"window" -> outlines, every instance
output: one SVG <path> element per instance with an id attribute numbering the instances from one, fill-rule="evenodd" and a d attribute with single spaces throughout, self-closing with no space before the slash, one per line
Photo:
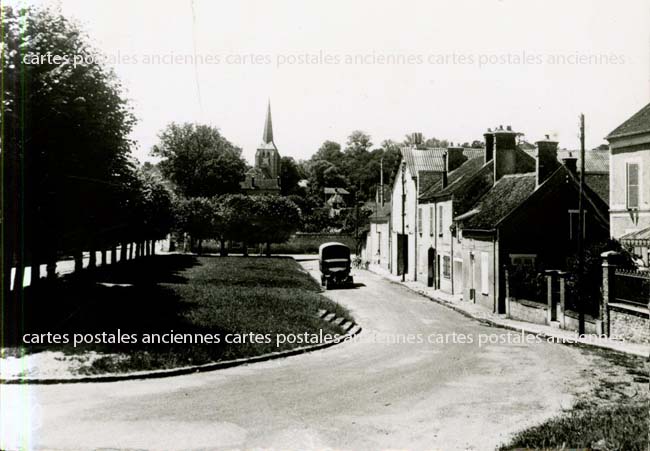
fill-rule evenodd
<path id="1" fill-rule="evenodd" d="M 535 267 L 535 263 L 536 255 L 534 254 L 510 254 L 510 260 L 512 266 L 518 266 Z"/>
<path id="2" fill-rule="evenodd" d="M 421 236 L 422 234 L 422 207 L 418 208 L 417 224 L 418 232 Z"/>
<path id="3" fill-rule="evenodd" d="M 579 216 L 579 210 L 568 210 L 569 218 L 569 240 L 576 240 L 578 236 L 578 233 L 580 225 L 578 220 Z M 583 227 L 582 234 L 583 240 L 586 236 L 586 223 L 587 225 L 586 216 L 586 211 L 583 211 Z"/>
<path id="4" fill-rule="evenodd" d="M 482 294 L 487 295 L 489 294 L 489 276 L 488 272 L 489 266 L 489 254 L 486 252 L 482 252 L 481 255 L 481 290 Z"/>
<path id="5" fill-rule="evenodd" d="M 449 256 L 443 256 L 443 266 L 442 270 L 444 278 L 449 279 L 451 278 L 451 273 L 450 262 L 451 260 Z"/>
<path id="6" fill-rule="evenodd" d="M 443 206 L 439 206 L 438 209 L 438 236 L 441 237 L 443 236 Z"/>
<path id="7" fill-rule="evenodd" d="M 626 205 L 628 209 L 639 208 L 639 167 L 638 163 L 626 163 Z"/>
<path id="8" fill-rule="evenodd" d="M 434 234 L 434 225 L 435 227 L 434 218 L 434 208 L 432 205 L 429 209 L 429 232 L 430 236 L 433 236 Z"/>

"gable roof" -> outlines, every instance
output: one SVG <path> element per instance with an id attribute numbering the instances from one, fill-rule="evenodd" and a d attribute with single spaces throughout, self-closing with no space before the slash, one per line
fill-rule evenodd
<path id="1" fill-rule="evenodd" d="M 589 173 L 585 172 L 585 184 L 606 203 L 609 204 L 609 174 L 593 173 Z"/>
<path id="2" fill-rule="evenodd" d="M 404 147 L 400 149 L 403 161 L 405 160 L 408 170 L 414 178 L 420 171 L 443 172 L 445 169 L 445 155 L 448 148 L 423 148 L 415 149 L 411 147 Z M 469 158 L 473 158 L 484 154 L 484 149 L 468 148 L 463 148 L 463 155 Z"/>
<path id="3" fill-rule="evenodd" d="M 649 103 L 636 113 L 616 128 L 604 138 L 608 140 L 643 133 L 650 133 L 650 103 Z"/>
<path id="4" fill-rule="evenodd" d="M 380 202 L 370 201 L 365 204 L 365 207 L 371 210 L 373 212 L 369 217 L 369 222 L 378 223 L 387 222 L 391 215 L 392 206 L 390 202 L 384 202 L 383 207 Z"/>
<path id="5" fill-rule="evenodd" d="M 536 177 L 535 173 L 528 173 L 524 174 L 515 174 L 503 176 L 479 201 L 472 209 L 454 219 L 464 221 L 463 228 L 474 230 L 493 230 L 498 224 L 505 217 L 528 198 L 532 194 L 536 187 Z"/>
<path id="6" fill-rule="evenodd" d="M 244 181 L 240 182 L 240 188 L 244 191 L 258 191 L 262 190 L 267 191 L 280 191 L 279 179 L 265 178 L 255 178 L 253 186 L 253 180 L 248 176 Z"/>
<path id="7" fill-rule="evenodd" d="M 609 149 L 594 149 L 590 150 L 585 150 L 585 174 L 592 173 L 609 173 Z M 578 171 L 580 171 L 581 165 L 581 161 L 580 150 L 569 150 L 563 149 L 558 151 L 558 160 L 569 157 L 573 157 L 577 158 L 577 165 Z"/>
<path id="8" fill-rule="evenodd" d="M 585 173 L 609 173 L 609 149 L 594 149 L 585 151 Z M 562 158 L 572 157 L 577 158 L 577 167 L 579 172 L 581 164 L 580 150 L 568 149 L 558 149 L 557 154 L 558 161 L 562 162 Z M 523 150 L 534 159 L 536 159 L 537 148 Z"/>
<path id="9" fill-rule="evenodd" d="M 338 187 L 325 187 L 324 189 L 324 193 L 327 194 L 335 194 L 348 195 L 350 194 L 346 189 Z"/>
<path id="10" fill-rule="evenodd" d="M 503 177 L 479 201 L 471 210 L 453 219 L 463 222 L 463 228 L 467 230 L 479 230 L 488 231 L 496 229 L 503 220 L 537 193 L 544 193 L 543 187 L 550 183 L 552 179 L 556 180 L 560 177 L 571 180 L 576 188 L 580 185 L 575 175 L 565 166 L 561 166 L 539 187 L 543 189 L 537 189 L 535 173 L 507 175 Z M 596 216 L 600 218 L 601 222 L 608 224 L 608 204 L 587 185 L 585 184 L 584 197 L 587 203 L 591 205 Z"/>
<path id="11" fill-rule="evenodd" d="M 426 201 L 436 197 L 451 194 L 464 186 L 464 182 L 468 180 L 477 172 L 484 167 L 484 156 L 479 156 L 467 160 L 456 169 L 448 174 L 448 182 L 447 187 L 442 188 L 442 180 L 440 180 L 423 191 L 420 197 L 420 201 Z M 487 165 L 491 165 L 489 161 Z"/>

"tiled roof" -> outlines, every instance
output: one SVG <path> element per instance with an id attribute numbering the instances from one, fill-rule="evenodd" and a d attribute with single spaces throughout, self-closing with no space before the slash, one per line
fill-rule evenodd
<path id="1" fill-rule="evenodd" d="M 609 174 L 592 173 L 591 174 L 585 171 L 585 181 L 586 185 L 602 199 L 605 203 L 609 204 Z"/>
<path id="2" fill-rule="evenodd" d="M 420 197 L 420 201 L 424 201 L 429 200 L 435 196 L 450 194 L 464 185 L 464 181 L 468 180 L 472 175 L 480 170 L 484 165 L 484 156 L 478 156 L 465 161 L 463 164 L 453 171 L 448 174 L 448 184 L 446 188 L 442 189 L 442 180 L 440 180 L 431 186 L 425 191 L 423 191 Z"/>
<path id="3" fill-rule="evenodd" d="M 609 149 L 593 149 L 591 150 L 585 150 L 585 173 L 609 173 Z M 577 158 L 577 167 L 579 171 L 581 166 L 580 157 L 580 150 L 558 150 L 558 158 L 560 161 L 564 158 L 571 156 Z"/>
<path id="4" fill-rule="evenodd" d="M 386 222 L 390 218 L 391 212 L 391 202 L 384 202 L 383 206 L 377 202 L 372 201 L 366 203 L 365 207 L 369 209 L 373 212 L 369 217 L 369 222 Z"/>
<path id="5" fill-rule="evenodd" d="M 585 151 L 585 173 L 609 173 L 609 149 L 593 149 Z M 573 157 L 577 158 L 577 167 L 579 171 L 581 166 L 580 157 L 580 150 L 573 150 L 559 149 L 557 157 L 560 162 L 561 162 L 563 158 L 569 157 Z M 525 152 L 533 158 L 536 158 L 537 149 L 526 149 Z"/>
<path id="6" fill-rule="evenodd" d="M 252 186 L 252 181 L 249 177 L 244 181 L 240 182 L 240 189 L 247 191 L 256 191 L 260 190 L 273 191 L 279 191 L 280 187 L 277 179 L 270 179 L 260 178 L 262 179 L 255 178 L 255 186 Z"/>
<path id="7" fill-rule="evenodd" d="M 650 104 L 648 104 L 628 119 L 611 132 L 609 134 L 605 139 L 609 139 L 644 133 L 650 133 Z"/>
<path id="8" fill-rule="evenodd" d="M 504 218 L 530 196 L 534 191 L 536 187 L 536 177 L 534 173 L 521 174 L 507 175 L 503 177 L 490 189 L 470 211 L 458 217 L 458 219 L 463 220 L 463 228 L 477 230 L 493 230 L 499 223 Z"/>
<path id="9" fill-rule="evenodd" d="M 418 196 L 432 187 L 440 183 L 442 176 L 442 172 L 426 171 L 420 171 L 419 174 L 418 192 Z"/>
<path id="10" fill-rule="evenodd" d="M 408 169 L 412 176 L 416 176 L 421 171 L 433 171 L 440 172 L 444 171 L 444 156 L 446 148 L 415 149 L 408 147 L 404 147 L 401 150 L 403 160 L 405 161 Z"/>
<path id="11" fill-rule="evenodd" d="M 401 150 L 402 157 L 406 163 L 410 173 L 414 176 L 421 171 L 443 172 L 445 168 L 445 160 L 444 156 L 447 151 L 447 148 L 436 148 L 414 149 L 410 147 L 403 147 Z M 484 149 L 466 148 L 462 151 L 466 157 L 471 158 L 484 155 Z"/>

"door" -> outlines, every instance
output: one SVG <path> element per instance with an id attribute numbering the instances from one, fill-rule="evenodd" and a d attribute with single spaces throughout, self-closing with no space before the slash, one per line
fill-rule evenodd
<path id="1" fill-rule="evenodd" d="M 427 261 L 428 272 L 427 283 L 427 287 L 434 287 L 435 277 L 435 258 L 436 251 L 432 248 L 428 248 Z"/>
<path id="2" fill-rule="evenodd" d="M 397 274 L 400 275 L 408 273 L 408 235 L 398 234 L 397 246 L 398 264 L 397 270 Z"/>

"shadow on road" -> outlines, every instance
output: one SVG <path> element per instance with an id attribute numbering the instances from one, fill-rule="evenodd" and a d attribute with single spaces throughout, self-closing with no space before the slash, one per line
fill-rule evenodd
<path id="1" fill-rule="evenodd" d="M 153 256 L 87 271 L 78 276 L 71 275 L 54 281 L 43 281 L 35 286 L 25 287 L 23 301 L 19 304 L 5 302 L 3 316 L 4 345 L 8 347 L 23 345 L 23 334 L 39 334 L 114 333 L 119 329 L 124 333 L 135 333 L 184 328 L 182 316 L 188 307 L 179 302 L 179 297 L 173 291 L 166 288 L 164 284 L 184 284 L 188 281 L 180 274 L 184 270 L 199 264 L 195 256 L 188 255 Z M 62 350 L 66 352 L 75 352 L 68 344 L 42 346 L 34 345 L 25 348 L 25 354 L 46 350 Z M 109 352 L 120 346 L 108 344 L 92 347 L 99 351 Z"/>

